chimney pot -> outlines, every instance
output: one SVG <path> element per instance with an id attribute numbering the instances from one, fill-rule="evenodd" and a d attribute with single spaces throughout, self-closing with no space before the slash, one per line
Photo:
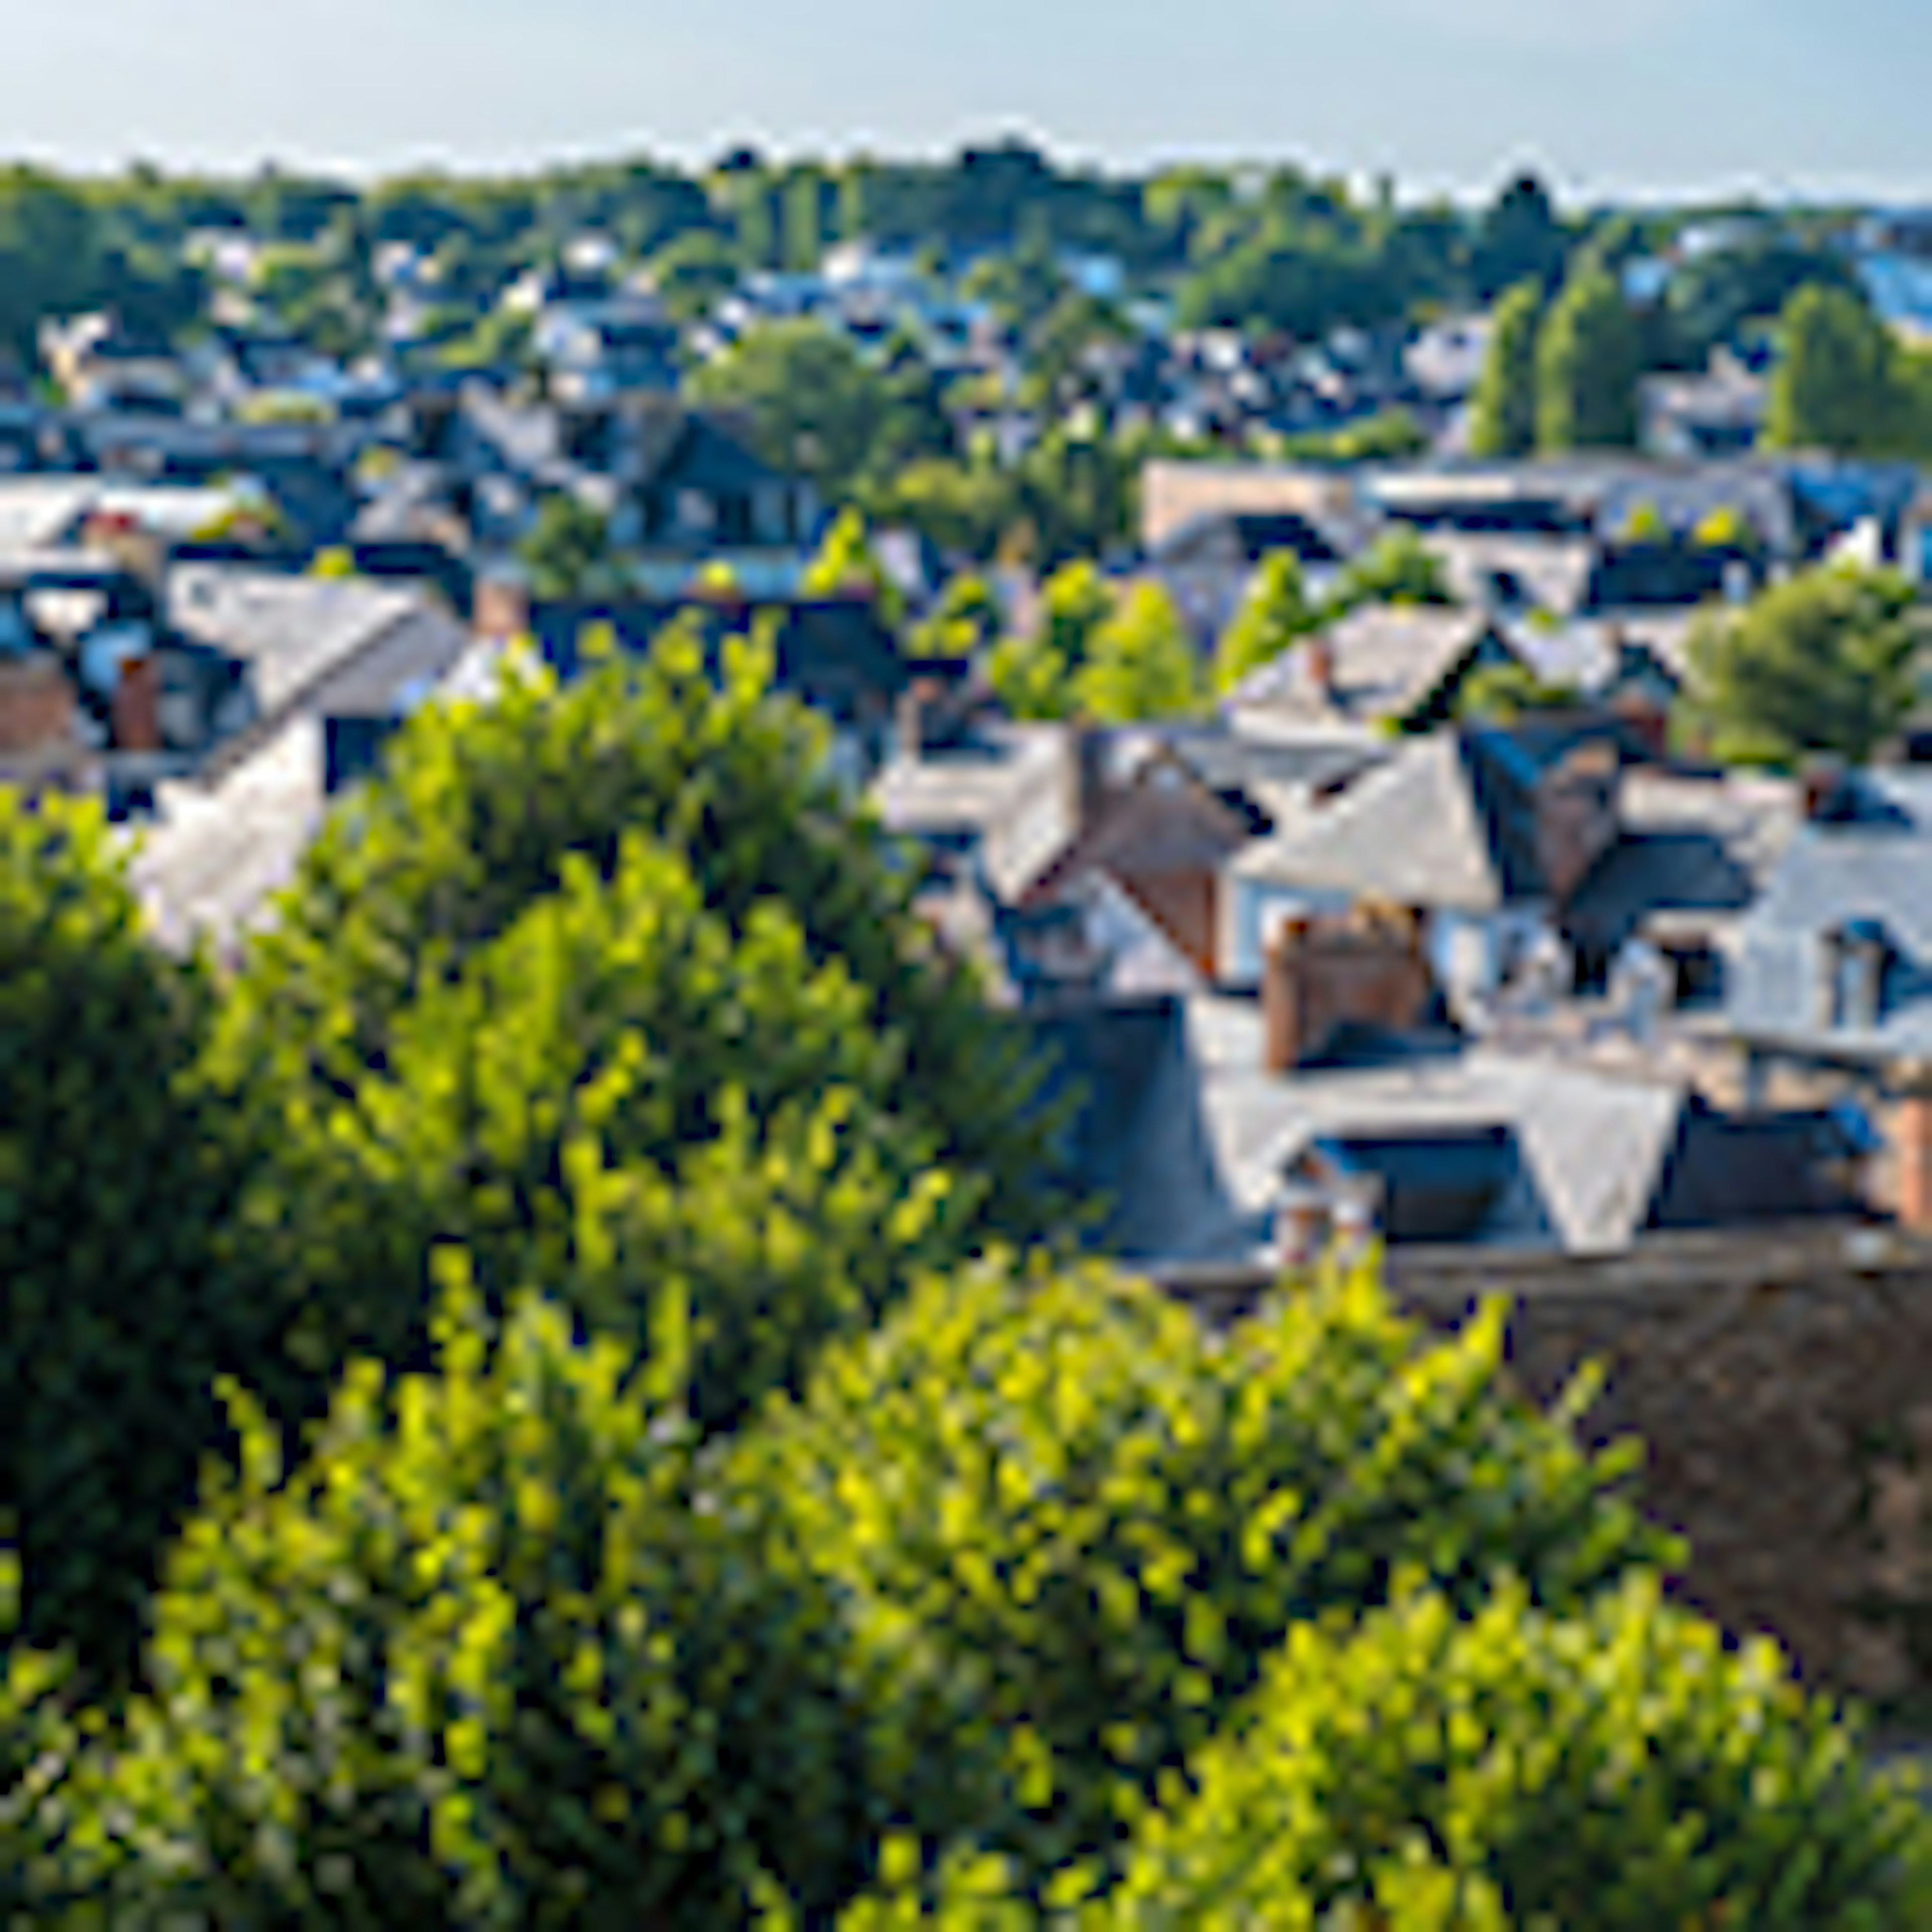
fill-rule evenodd
<path id="1" fill-rule="evenodd" d="M 1302 646 L 1309 682 L 1316 696 L 1325 703 L 1331 701 L 1335 694 L 1336 666 L 1335 648 L 1331 638 L 1324 632 L 1318 632 L 1309 637 Z"/>
<path id="2" fill-rule="evenodd" d="M 1801 795 L 1805 822 L 1818 824 L 1837 799 L 1845 783 L 1848 770 L 1843 760 L 1822 756 L 1806 760 L 1800 775 Z"/>
<path id="3" fill-rule="evenodd" d="M 152 651 L 123 661 L 111 706 L 114 743 L 118 750 L 134 752 L 158 752 L 164 748 L 160 718 L 161 685 L 159 658 Z"/>
<path id="4" fill-rule="evenodd" d="M 1932 1235 L 1932 1065 L 1915 1062 L 1898 1070 L 1897 1083 L 1900 1093 L 1893 1112 L 1892 1136 L 1895 1173 L 1898 1215 L 1900 1223 L 1912 1233 Z"/>

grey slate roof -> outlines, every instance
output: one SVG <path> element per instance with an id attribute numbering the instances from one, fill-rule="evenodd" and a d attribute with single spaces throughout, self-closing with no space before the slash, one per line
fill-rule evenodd
<path id="1" fill-rule="evenodd" d="M 1541 891 L 1528 800 L 1516 776 L 1474 735 L 1448 730 L 1402 744 L 1388 763 L 1357 780 L 1335 802 L 1252 848 L 1234 862 L 1242 878 L 1409 905 L 1485 914 L 1534 899 Z"/>
<path id="2" fill-rule="evenodd" d="M 1932 1057 L 1932 773 L 1911 770 L 1862 772 L 1852 779 L 1848 796 L 1862 802 L 1862 816 L 1852 823 L 1807 825 L 1796 838 L 1741 933 L 1727 1014 L 1732 1030 L 1749 1042 L 1838 1061 L 1870 1063 Z M 1877 1026 L 1830 1024 L 1826 935 L 1868 922 L 1882 929 L 1892 952 Z"/>
<path id="3" fill-rule="evenodd" d="M 1227 698 L 1225 709 L 1234 716 L 1248 711 L 1313 722 L 1348 720 L 1370 724 L 1386 718 L 1407 719 L 1430 704 L 1471 656 L 1480 651 L 1494 634 L 1491 618 L 1479 609 L 1376 605 L 1358 610 L 1330 627 L 1327 634 L 1332 652 L 1333 683 L 1328 688 L 1318 686 L 1311 672 L 1312 654 L 1304 647 L 1291 650 L 1244 680 Z M 1506 657 L 1508 650 L 1498 637 L 1492 648 Z"/>
<path id="4" fill-rule="evenodd" d="M 1070 734 L 1063 726 L 1035 724 L 994 726 L 967 748 L 913 760 L 901 757 L 888 764 L 874 784 L 872 798 L 888 830 L 911 837 L 959 844 L 977 842 L 988 881 L 1000 900 L 1015 904 L 1068 845 L 1075 833 L 1070 770 Z"/>
<path id="5" fill-rule="evenodd" d="M 1468 1188 L 1473 1164 L 1484 1168 L 1479 1219 L 1464 1234 L 1481 1246 L 1591 1254 L 1618 1252 L 1652 1229 L 1776 1220 L 1836 1205 L 1816 1184 L 1817 1121 L 1726 1120 L 1707 1113 L 1684 1085 L 1622 1076 L 1572 1063 L 1485 1049 L 1394 1057 L 1357 1069 L 1276 1078 L 1262 1070 L 1262 1017 L 1258 1003 L 1204 996 L 1046 1024 L 1046 1038 L 1071 1064 L 1064 1080 L 1089 1084 L 1079 1155 L 1087 1178 L 1112 1198 L 1097 1244 L 1123 1258 L 1143 1264 L 1247 1262 L 1265 1246 L 1282 1182 L 1298 1160 L 1316 1148 L 1348 1147 L 1423 1203 Z"/>
<path id="6" fill-rule="evenodd" d="M 1626 776 L 1620 798 L 1621 838 L 1572 902 L 1566 917 L 1572 930 L 1610 950 L 1639 932 L 1696 932 L 1714 938 L 1736 928 L 1757 902 L 1799 830 L 1803 810 L 1797 787 L 1786 781 L 1736 774 L 1691 776 L 1640 770 Z"/>

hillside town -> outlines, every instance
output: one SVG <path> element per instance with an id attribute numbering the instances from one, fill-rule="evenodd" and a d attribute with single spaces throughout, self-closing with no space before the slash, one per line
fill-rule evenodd
<path id="1" fill-rule="evenodd" d="M 1586 258 L 1557 302 L 1610 299 L 1634 337 L 1673 322 L 1708 352 L 1706 373 L 1653 373 L 1614 346 L 1577 383 L 1623 386 L 1622 434 L 1596 436 L 1507 436 L 1510 306 L 1601 234 L 1566 229 L 1533 180 L 1516 182 L 1466 235 L 1506 313 L 1339 322 L 1316 334 L 1180 323 L 1173 280 L 1024 234 L 940 256 L 861 233 L 800 266 L 727 274 L 700 301 L 665 266 L 626 261 L 622 178 L 608 227 L 590 224 L 499 285 L 452 267 L 466 236 L 369 246 L 365 349 L 331 350 L 360 230 L 353 202 L 281 184 L 282 234 L 240 224 L 189 230 L 179 262 L 205 300 L 165 333 L 112 309 L 41 318 L 5 417 L 0 514 L 0 770 L 11 782 L 98 794 L 138 848 L 140 888 L 160 931 L 230 948 L 263 922 L 332 803 L 378 764 L 387 736 L 434 694 L 478 692 L 522 650 L 568 678 L 593 632 L 639 653 L 681 621 L 710 640 L 772 625 L 778 684 L 826 718 L 841 776 L 916 852 L 934 931 L 1061 1059 L 1085 1177 L 1118 1208 L 1094 1238 L 1111 1254 L 1159 1270 L 1260 1262 L 1339 1216 L 1364 1216 L 1390 1241 L 1610 1252 L 1672 1230 L 1747 1230 L 1806 1216 L 1932 1223 L 1932 942 L 1919 910 L 1932 827 L 1932 741 L 1915 602 L 1932 555 L 1932 493 L 1909 451 L 1918 298 L 1932 283 L 1924 224 L 1877 214 L 1826 231 L 1768 212 L 1618 237 L 1620 295 Z M 1835 572 L 1901 588 L 1860 622 L 1911 634 L 1848 742 L 1834 730 L 1830 665 L 1785 672 L 1811 716 L 1767 746 L 1708 704 L 1724 671 L 1707 641 Z M 1807 326 L 1895 344 L 1892 454 L 1852 419 L 1864 399 L 1813 396 L 1792 320 L 1827 297 L 1843 308 Z M 1018 206 L 1047 164 L 1018 147 L 964 157 Z M 993 494 L 1045 464 L 979 531 L 946 495 Z M 1798 408 L 1839 446 L 1770 428 Z M 1033 491 L 1062 513 L 1058 532 L 1028 514 Z"/>
<path id="2" fill-rule="evenodd" d="M 572 162 L 512 176 L 0 172 L 0 1922 L 10 1925 L 1056 1928 L 1288 1926 L 1435 1932 L 1932 1924 L 1924 1745 L 1932 1647 L 1932 212 L 1904 202 L 1586 201 L 1524 168 L 1460 200 L 1291 165 L 1090 167 L 1015 137 L 938 158 Z"/>

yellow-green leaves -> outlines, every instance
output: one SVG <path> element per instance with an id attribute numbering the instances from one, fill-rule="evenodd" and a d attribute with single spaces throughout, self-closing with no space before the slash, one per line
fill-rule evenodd
<path id="1" fill-rule="evenodd" d="M 860 1605 L 867 1680 L 915 1735 L 903 1758 L 937 1766 L 927 1827 L 940 1833 L 1010 1802 L 1019 1816 L 985 1830 L 1036 1874 L 1106 1839 L 1121 1798 L 1206 1738 L 1292 1626 L 1330 1611 L 1350 1616 L 1388 1598 L 1398 1568 L 1411 1566 L 1474 1606 L 1498 1566 L 1525 1568 L 1550 1601 L 1571 1603 L 1666 1544 L 1628 1517 L 1603 1522 L 1615 1473 L 1503 1391 L 1500 1316 L 1488 1312 L 1456 1340 L 1432 1344 L 1394 1316 L 1372 1280 L 1336 1280 L 1216 1340 L 1156 1293 L 1096 1270 L 1061 1275 L 995 1267 L 923 1287 L 868 1340 L 833 1348 L 806 1396 L 720 1455 L 782 1546 Z M 1036 1757 L 1015 1752 L 1034 1737 L 1052 1754 L 1051 1798 Z"/>

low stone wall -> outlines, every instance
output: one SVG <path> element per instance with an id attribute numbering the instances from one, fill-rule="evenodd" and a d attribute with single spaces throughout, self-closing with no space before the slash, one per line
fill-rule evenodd
<path id="1" fill-rule="evenodd" d="M 1512 1298 L 1511 1356 L 1526 1389 L 1546 1402 L 1562 1393 L 1584 1362 L 1601 1363 L 1608 1380 L 1586 1427 L 1600 1442 L 1635 1433 L 1648 1445 L 1646 1502 L 1655 1518 L 1688 1537 L 1694 1555 L 1682 1593 L 1738 1635 L 1768 1632 L 1781 1639 L 1812 1681 L 1888 1704 L 1932 1698 L 1932 1244 L 1877 1231 L 1808 1228 L 1785 1234 L 1669 1240 L 1603 1262 L 1397 1252 L 1388 1268 L 1392 1289 L 1403 1305 L 1433 1322 L 1452 1324 L 1489 1293 Z M 1234 1314 L 1268 1286 L 1252 1271 L 1203 1271 L 1165 1283 L 1214 1317 Z"/>

